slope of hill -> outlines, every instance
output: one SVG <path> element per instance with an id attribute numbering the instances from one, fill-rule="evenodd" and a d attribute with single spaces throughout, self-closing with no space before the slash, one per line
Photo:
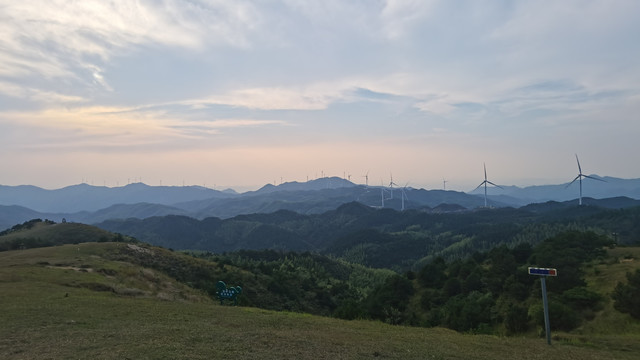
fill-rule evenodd
<path id="1" fill-rule="evenodd" d="M 119 234 L 115 234 L 96 227 L 78 223 L 55 223 L 49 220 L 35 219 L 13 227 L 0 233 L 0 251 L 31 248 L 67 244 L 75 244 L 85 242 L 103 242 L 114 241 L 121 242 L 134 240 Z"/>
<path id="2" fill-rule="evenodd" d="M 618 247 L 613 249 L 608 249 L 608 254 L 609 258 L 605 262 L 601 261 L 594 261 L 586 266 L 586 282 L 590 288 L 602 294 L 612 294 L 618 283 L 627 283 L 626 274 L 631 273 L 640 269 L 640 247 Z M 640 321 L 635 321 L 627 314 L 620 313 L 614 309 L 614 302 L 610 301 L 605 303 L 603 307 L 596 315 L 593 321 L 587 323 L 579 327 L 574 333 L 587 336 L 596 334 L 600 335 L 604 335 L 608 333 L 614 334 L 618 341 L 625 338 L 629 341 L 636 341 L 640 332 Z M 623 337 L 622 334 L 628 334 Z"/>
<path id="3" fill-rule="evenodd" d="M 562 231 L 580 229 L 590 229 L 615 237 L 620 244 L 632 244 L 640 241 L 640 207 L 617 210 L 612 210 L 595 206 L 577 206 L 550 204 L 517 209 L 507 208 L 449 213 L 429 212 L 410 210 L 402 212 L 389 209 L 375 209 L 353 201 L 321 214 L 302 215 L 296 212 L 283 210 L 269 214 L 240 215 L 229 219 L 208 218 L 204 220 L 173 216 L 148 218 L 143 220 L 111 220 L 98 224 L 102 228 L 136 237 L 142 241 L 176 249 L 204 250 L 219 253 L 245 249 L 268 249 L 323 252 L 373 267 L 389 267 L 400 271 L 438 256 L 450 259 L 466 257 L 477 251 L 486 251 L 500 244 L 513 245 L 524 242 L 535 244 Z"/>
<path id="4" fill-rule="evenodd" d="M 49 221 L 34 220 L 14 227 L 0 236 L 0 253 L 7 250 L 18 249 L 25 251 L 29 248 L 46 247 L 54 254 L 60 246 L 53 246 L 69 243 L 76 245 L 98 241 L 92 249 L 102 248 L 108 236 L 123 246 L 115 244 L 106 246 L 109 250 L 99 255 L 103 260 L 142 266 L 162 272 L 190 286 L 206 292 L 211 296 L 215 295 L 217 281 L 221 279 L 247 288 L 240 300 L 241 304 L 254 306 L 266 309 L 286 310 L 328 315 L 338 299 L 353 298 L 359 301 L 374 287 L 379 285 L 389 276 L 394 273 L 389 270 L 375 270 L 309 253 L 304 254 L 271 252 L 259 253 L 245 251 L 234 256 L 234 262 L 238 262 L 238 257 L 244 258 L 238 266 L 233 265 L 230 257 L 219 258 L 208 253 L 200 254 L 201 259 L 127 239 L 94 227 L 78 224 L 56 224 Z M 259 270 L 246 265 L 259 258 Z M 106 283 L 101 282 L 95 287 L 106 290 Z M 72 265 L 82 270 L 91 266 L 85 265 Z M 38 236 L 33 242 L 24 236 Z M 107 275 L 115 275 L 110 271 L 102 271 Z M 74 264 L 81 260 L 75 259 Z"/>
<path id="5" fill-rule="evenodd" d="M 59 220 L 53 218 L 46 214 L 41 213 L 21 206 L 12 205 L 10 206 L 0 205 L 0 230 L 8 229 L 16 224 L 22 223 L 29 220 L 39 218 L 45 218 L 54 220 L 59 221 Z"/>
<path id="6" fill-rule="evenodd" d="M 90 224 L 96 223 L 112 219 L 126 219 L 133 218 L 142 219 L 156 216 L 179 215 L 189 215 L 186 211 L 178 208 L 166 205 L 147 203 L 136 203 L 134 204 L 118 204 L 93 212 L 85 212 L 67 215 L 69 219 Z"/>
<path id="7" fill-rule="evenodd" d="M 463 335 L 447 329 L 393 326 L 373 321 L 347 321 L 287 312 L 275 312 L 258 309 L 222 306 L 158 270 L 121 259 L 116 261 L 110 259 L 111 254 L 128 254 L 132 258 L 138 255 L 158 254 L 167 264 L 185 257 L 160 249 L 121 243 L 85 243 L 45 248 L 0 252 L 0 302 L 4 308 L 0 315 L 0 358 L 7 359 L 47 358 L 52 359 L 85 358 L 161 358 L 184 359 L 237 358 L 280 359 L 285 358 L 308 359 L 369 359 L 374 358 L 397 359 L 462 359 L 636 359 L 639 345 L 630 339 L 616 337 L 615 332 L 604 338 L 601 333 L 588 335 L 555 334 L 553 346 L 548 346 L 538 337 L 502 337 L 479 335 Z M 203 263 L 193 259 L 188 263 L 196 269 Z"/>

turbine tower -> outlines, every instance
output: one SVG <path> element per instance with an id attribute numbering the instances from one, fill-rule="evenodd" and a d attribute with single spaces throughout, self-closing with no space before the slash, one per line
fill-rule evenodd
<path id="1" fill-rule="evenodd" d="M 384 202 L 385 198 L 384 193 L 386 191 L 386 187 L 385 189 L 383 181 L 381 178 L 381 188 L 380 186 L 381 192 L 381 208 L 384 208 Z"/>
<path id="2" fill-rule="evenodd" d="M 487 205 L 487 184 L 490 184 L 496 187 L 503 189 L 502 187 L 492 182 L 487 179 L 486 164 L 483 163 L 484 169 L 484 181 L 474 189 L 474 191 L 476 190 L 484 185 L 484 206 L 486 209 Z"/>
<path id="3" fill-rule="evenodd" d="M 365 186 L 368 187 L 368 179 L 369 169 L 366 174 L 363 176 L 365 179 Z"/>
<path id="4" fill-rule="evenodd" d="M 579 206 L 583 205 L 582 204 L 582 178 L 587 178 L 604 182 L 606 182 L 607 181 L 601 179 L 586 175 L 583 174 L 581 168 L 577 154 L 575 154 L 578 167 L 579 171 L 578 175 L 568 184 L 565 188 L 569 187 L 572 184 L 577 180 L 579 181 Z"/>
<path id="5" fill-rule="evenodd" d="M 401 211 L 404 211 L 405 209 L 405 198 L 408 202 L 408 198 L 406 194 L 406 189 L 408 185 L 408 183 L 402 188 L 401 189 Z"/>
<path id="6" fill-rule="evenodd" d="M 389 185 L 390 189 L 390 199 L 393 199 L 393 186 L 396 185 L 397 187 L 397 184 L 393 182 L 393 177 L 391 173 L 390 176 L 390 181 Z"/>

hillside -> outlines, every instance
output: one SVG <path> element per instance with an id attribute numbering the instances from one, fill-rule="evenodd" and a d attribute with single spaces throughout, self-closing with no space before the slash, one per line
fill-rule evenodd
<path id="1" fill-rule="evenodd" d="M 586 266 L 587 272 L 586 281 L 588 287 L 602 294 L 611 294 L 619 283 L 627 283 L 626 274 L 640 270 L 640 247 L 619 247 L 608 250 L 608 258 L 607 262 L 595 261 Z M 615 341 L 637 342 L 638 334 L 640 334 L 640 321 L 634 320 L 628 315 L 615 310 L 613 301 L 605 302 L 603 307 L 596 315 L 594 321 L 588 322 L 576 329 L 574 333 L 581 336 L 589 336 L 598 335 L 604 343 L 611 338 Z M 606 334 L 612 334 L 608 338 Z"/>
<path id="2" fill-rule="evenodd" d="M 436 256 L 452 259 L 467 257 L 477 251 L 487 251 L 501 244 L 512 246 L 524 242 L 534 245 L 549 237 L 566 230 L 592 230 L 615 237 L 619 244 L 634 244 L 640 240 L 640 207 L 617 210 L 592 205 L 580 207 L 561 203 L 538 204 L 518 209 L 506 208 L 447 213 L 429 212 L 416 210 L 398 211 L 390 209 L 375 209 L 356 202 L 352 202 L 321 214 L 303 214 L 282 210 L 267 214 L 240 215 L 229 219 L 209 218 L 202 220 L 181 216 L 154 217 L 145 219 L 111 220 L 98 224 L 100 228 L 132 236 L 142 241 L 170 248 L 200 250 L 220 253 L 246 249 L 273 249 L 287 251 L 313 251 L 339 257 L 371 267 L 390 268 L 401 271 L 417 267 Z"/>
<path id="3" fill-rule="evenodd" d="M 396 359 L 587 359 L 635 359 L 639 350 L 637 343 L 609 336 L 604 343 L 596 335 L 585 337 L 557 336 L 553 346 L 547 346 L 542 338 L 504 337 L 477 335 L 465 335 L 441 328 L 412 328 L 369 321 L 349 321 L 285 312 L 276 312 L 249 308 L 221 306 L 159 271 L 124 261 L 109 260 L 109 254 L 124 250 L 135 253 L 146 253 L 142 246 L 120 243 L 85 243 L 46 248 L 0 252 L 0 302 L 4 311 L 0 312 L 0 357 L 4 359 L 46 358 L 55 359 L 80 358 L 133 358 L 209 359 L 214 358 L 253 359 L 368 359 L 373 358 Z"/>
<path id="4" fill-rule="evenodd" d="M 106 242 L 113 241 L 117 242 L 132 241 L 130 237 L 112 233 L 105 230 L 88 225 L 77 223 L 62 223 L 58 224 L 49 220 L 33 219 L 22 224 L 16 225 L 11 228 L 4 231 L 0 232 L 0 251 L 21 249 L 68 244 L 75 244 L 85 242 Z"/>

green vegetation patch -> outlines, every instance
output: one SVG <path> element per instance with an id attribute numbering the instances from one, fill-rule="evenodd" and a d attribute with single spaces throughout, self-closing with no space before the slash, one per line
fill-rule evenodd
<path id="1" fill-rule="evenodd" d="M 244 359 L 426 359 L 494 359 L 503 358 L 534 359 L 634 359 L 635 353 L 574 345 L 563 341 L 549 347 L 540 339 L 533 339 L 462 335 L 453 331 L 439 328 L 428 329 L 393 326 L 371 321 L 348 321 L 288 312 L 276 312 L 252 308 L 226 307 L 201 297 L 196 301 L 168 301 L 154 297 L 130 297 L 79 287 L 70 287 L 60 284 L 72 280 L 89 281 L 99 272 L 82 272 L 71 269 L 50 269 L 41 262 L 72 264 L 80 263 L 96 267 L 100 266 L 125 271 L 127 264 L 104 261 L 100 254 L 110 253 L 123 244 L 82 244 L 79 251 L 71 245 L 54 248 L 6 252 L 0 254 L 0 303 L 4 306 L 0 316 L 0 359 L 46 358 L 51 359 L 86 358 L 107 359 L 204 359 L 221 358 Z"/>
<path id="2" fill-rule="evenodd" d="M 67 244 L 77 244 L 85 242 L 136 242 L 133 238 L 109 232 L 96 227 L 78 223 L 62 223 L 58 224 L 49 220 L 34 219 L 15 226 L 10 229 L 0 232 L 0 251 L 46 247 Z"/>

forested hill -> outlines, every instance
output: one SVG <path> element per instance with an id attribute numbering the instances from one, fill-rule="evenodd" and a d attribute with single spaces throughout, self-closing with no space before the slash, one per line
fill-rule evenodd
<path id="1" fill-rule="evenodd" d="M 640 207 L 614 210 L 591 206 L 568 206 L 552 203 L 517 209 L 510 208 L 488 209 L 459 213 L 429 213 L 417 210 L 399 211 L 388 209 L 376 209 L 354 202 L 340 206 L 335 210 L 316 215 L 305 215 L 283 210 L 268 214 L 243 215 L 228 219 L 210 218 L 199 220 L 183 216 L 154 217 L 145 219 L 112 220 L 97 224 L 103 229 L 131 236 L 148 243 L 174 249 L 202 250 L 220 253 L 244 249 L 268 249 L 300 251 L 311 251 L 328 254 L 368 266 L 401 270 L 420 266 L 437 256 L 450 260 L 464 258 L 477 251 L 486 251 L 503 244 L 510 246 L 521 243 L 536 244 L 565 230 L 589 230 L 611 237 L 621 244 L 636 244 L 640 238 Z"/>

